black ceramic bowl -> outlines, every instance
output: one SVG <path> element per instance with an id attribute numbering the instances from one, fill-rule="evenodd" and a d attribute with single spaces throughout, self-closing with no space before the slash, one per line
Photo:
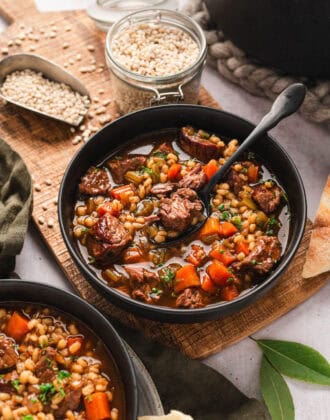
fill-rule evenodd
<path id="1" fill-rule="evenodd" d="M 225 136 L 242 140 L 254 129 L 252 124 L 234 115 L 218 110 L 206 107 L 191 105 L 169 105 L 150 108 L 127 115 L 115 121 L 102 129 L 91 138 L 79 151 L 68 166 L 61 184 L 58 207 L 60 226 L 65 242 L 72 257 L 87 280 L 111 302 L 131 312 L 141 316 L 165 322 L 186 323 L 191 323 L 220 318 L 225 315 L 235 312 L 254 301 L 271 288 L 287 268 L 295 253 L 302 237 L 306 219 L 306 201 L 304 189 L 300 176 L 292 160 L 281 146 L 270 136 L 263 137 L 252 149 L 260 155 L 276 175 L 287 193 L 291 212 L 291 227 L 287 247 L 279 264 L 273 272 L 261 283 L 246 291 L 233 301 L 217 303 L 198 309 L 176 309 L 146 304 L 133 299 L 108 286 L 102 279 L 98 278 L 92 266 L 88 265 L 81 254 L 76 241 L 73 236 L 72 224 L 73 210 L 77 194 L 77 188 L 81 177 L 91 165 L 98 163 L 111 153 L 118 154 L 118 150 L 130 142 L 132 138 L 142 134 L 163 129 L 179 127 L 188 124 Z"/>
<path id="2" fill-rule="evenodd" d="M 137 391 L 137 387 L 134 369 L 131 360 L 121 339 L 107 319 L 91 305 L 84 301 L 80 298 L 72 294 L 50 286 L 33 282 L 18 280 L 0 280 L 0 307 L 2 303 L 29 303 L 47 305 L 66 313 L 70 318 L 70 315 L 82 322 L 94 332 L 101 340 L 113 358 L 115 364 L 121 377 L 125 392 L 126 410 L 126 420 L 136 420 L 138 411 Z"/>

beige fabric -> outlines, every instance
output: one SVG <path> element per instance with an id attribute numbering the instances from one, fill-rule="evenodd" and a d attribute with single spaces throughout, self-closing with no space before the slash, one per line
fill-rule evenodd
<path id="1" fill-rule="evenodd" d="M 178 411 L 172 410 L 171 411 L 168 415 L 160 416 L 143 416 L 138 418 L 138 420 L 193 420 L 192 416 L 186 415 Z"/>
<path id="2" fill-rule="evenodd" d="M 310 243 L 306 256 L 306 261 L 304 266 L 302 275 L 305 278 L 313 277 L 324 272 L 330 271 L 330 176 L 329 176 L 321 197 L 320 203 L 315 220 Z"/>

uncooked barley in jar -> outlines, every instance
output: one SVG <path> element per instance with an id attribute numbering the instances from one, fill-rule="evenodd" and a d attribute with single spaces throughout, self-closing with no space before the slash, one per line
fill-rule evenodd
<path id="1" fill-rule="evenodd" d="M 141 23 L 136 25 L 133 25 L 118 33 L 113 39 L 111 47 L 114 58 L 124 67 L 130 71 L 145 76 L 155 76 L 159 77 L 172 75 L 180 72 L 191 66 L 197 59 L 199 52 L 199 47 L 194 39 L 186 32 L 178 28 L 171 27 L 167 25 L 154 23 Z"/>

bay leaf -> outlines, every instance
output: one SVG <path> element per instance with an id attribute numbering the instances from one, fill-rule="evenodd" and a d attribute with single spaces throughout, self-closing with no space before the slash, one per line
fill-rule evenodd
<path id="1" fill-rule="evenodd" d="M 273 420 L 294 420 L 294 405 L 290 391 L 286 383 L 278 371 L 268 362 L 267 358 L 263 355 L 261 363 L 260 376 L 260 382 L 261 392 L 266 405 Z"/>
<path id="2" fill-rule="evenodd" d="M 309 346 L 294 342 L 277 340 L 256 340 L 265 355 L 270 362 L 278 371 L 287 376 L 296 379 L 307 382 L 330 386 L 330 365 L 326 359 L 318 352 Z"/>

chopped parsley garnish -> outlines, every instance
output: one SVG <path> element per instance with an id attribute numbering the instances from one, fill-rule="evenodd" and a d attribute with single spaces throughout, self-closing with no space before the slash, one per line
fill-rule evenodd
<path id="1" fill-rule="evenodd" d="M 218 208 L 220 211 L 224 211 L 225 210 L 225 206 L 226 205 L 222 204 L 218 206 Z"/>
<path id="2" fill-rule="evenodd" d="M 117 160 L 122 160 L 122 157 L 120 156 L 115 156 L 114 159 Z"/>
<path id="3" fill-rule="evenodd" d="M 226 282 L 226 283 L 230 283 L 229 284 L 234 282 L 234 278 L 233 277 L 229 277 Z"/>
<path id="4" fill-rule="evenodd" d="M 18 391 L 20 384 L 20 383 L 19 379 L 16 379 L 11 381 L 11 385 L 15 388 L 16 391 Z"/>
<path id="5" fill-rule="evenodd" d="M 268 223 L 269 225 L 273 225 L 277 224 L 277 222 L 275 218 L 275 216 L 274 218 L 273 216 L 269 218 Z"/>
<path id="6" fill-rule="evenodd" d="M 60 396 L 65 397 L 66 395 L 65 391 L 63 387 L 62 386 L 59 390 L 59 392 Z"/>
<path id="7" fill-rule="evenodd" d="M 175 273 L 169 268 L 164 268 L 162 274 L 160 275 L 160 279 L 165 282 L 168 283 L 175 277 Z"/>
<path id="8" fill-rule="evenodd" d="M 143 166 L 141 169 L 141 171 L 145 172 L 151 175 L 155 173 L 153 170 L 147 167 Z"/>
<path id="9" fill-rule="evenodd" d="M 38 401 L 38 399 L 34 397 L 35 398 L 31 398 L 30 401 L 30 402 L 35 403 L 39 402 Z"/>
<path id="10" fill-rule="evenodd" d="M 161 158 L 165 160 L 167 159 L 167 153 L 159 151 L 157 151 L 152 154 L 155 156 Z"/>
<path id="11" fill-rule="evenodd" d="M 248 152 L 248 160 L 254 160 L 255 158 L 255 153 L 253 152 Z"/>
<path id="12" fill-rule="evenodd" d="M 65 370 L 60 370 L 57 375 L 58 379 L 63 380 L 65 378 L 67 378 L 71 376 L 71 373 Z"/>
<path id="13" fill-rule="evenodd" d="M 40 393 L 39 395 L 41 402 L 45 403 L 49 397 L 52 397 L 57 392 L 56 389 L 53 384 L 49 383 L 43 383 L 39 385 Z"/>
<path id="14" fill-rule="evenodd" d="M 221 215 L 220 214 L 220 219 L 223 220 L 229 221 L 228 220 L 230 219 L 231 215 L 229 211 L 223 211 Z"/>
<path id="15" fill-rule="evenodd" d="M 33 420 L 34 419 L 33 415 L 29 414 L 28 415 L 24 415 L 22 418 L 22 420 Z"/>

